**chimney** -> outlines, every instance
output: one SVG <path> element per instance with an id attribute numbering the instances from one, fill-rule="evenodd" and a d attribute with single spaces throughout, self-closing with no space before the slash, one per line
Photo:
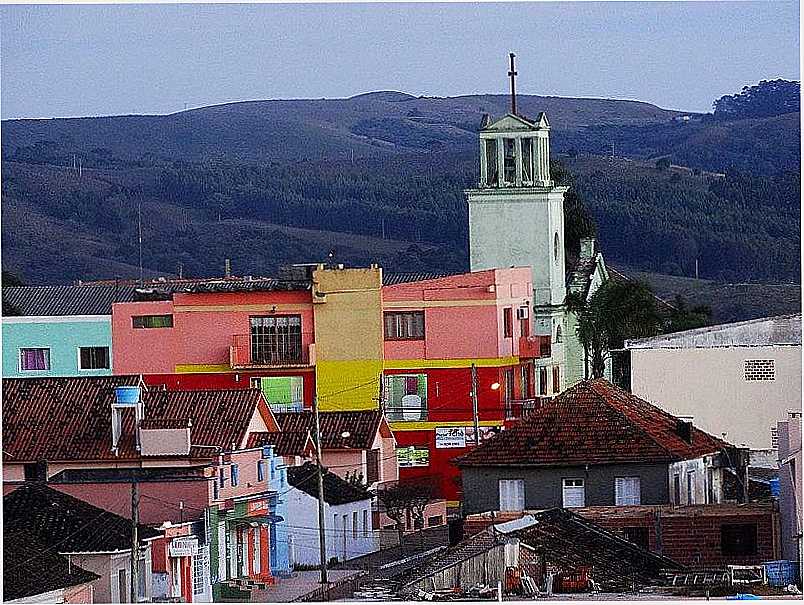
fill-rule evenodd
<path id="1" fill-rule="evenodd" d="M 692 442 L 692 438 L 693 416 L 679 416 L 677 419 L 676 432 L 680 438 L 690 445 Z"/>
<path id="2" fill-rule="evenodd" d="M 595 238 L 588 237 L 580 239 L 580 259 L 590 259 L 594 256 L 595 250 L 595 245 L 596 241 Z"/>

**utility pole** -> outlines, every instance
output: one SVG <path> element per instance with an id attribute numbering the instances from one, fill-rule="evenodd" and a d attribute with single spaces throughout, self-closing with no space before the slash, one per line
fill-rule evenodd
<path id="1" fill-rule="evenodd" d="M 321 447 L 320 424 L 318 404 L 317 396 L 313 398 L 313 404 L 315 424 L 315 438 L 317 465 L 318 491 L 318 514 L 319 530 L 320 552 L 320 582 L 323 586 L 328 584 L 326 551 L 325 528 L 324 491 Z"/>
<path id="2" fill-rule="evenodd" d="M 479 445 L 479 427 L 478 404 L 478 382 L 476 365 L 472 362 L 471 369 L 472 392 L 471 390 L 473 413 L 474 435 L 475 446 Z"/>
<path id="3" fill-rule="evenodd" d="M 131 582 L 130 599 L 131 604 L 139 602 L 138 593 L 139 576 L 138 561 L 138 532 L 139 510 L 139 492 L 137 480 L 132 471 L 131 495 L 132 533 L 130 578 Z M 120 594 L 121 602 L 124 597 Z"/>

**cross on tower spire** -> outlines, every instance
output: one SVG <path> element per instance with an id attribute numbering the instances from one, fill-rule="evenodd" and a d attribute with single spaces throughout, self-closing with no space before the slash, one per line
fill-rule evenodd
<path id="1" fill-rule="evenodd" d="M 515 78 L 517 75 L 517 71 L 515 71 L 515 56 L 514 52 L 509 54 L 510 62 L 510 69 L 508 75 L 511 80 L 511 111 L 512 115 L 517 115 L 516 104 Z"/>

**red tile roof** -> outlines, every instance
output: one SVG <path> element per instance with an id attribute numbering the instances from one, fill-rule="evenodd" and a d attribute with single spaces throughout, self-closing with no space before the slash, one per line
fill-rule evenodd
<path id="1" fill-rule="evenodd" d="M 581 382 L 539 408 L 508 430 L 503 431 L 474 450 L 455 460 L 459 466 L 544 465 L 602 464 L 628 462 L 668 462 L 695 458 L 708 454 L 718 452 L 729 444 L 694 427 L 691 431 L 691 439 L 688 444 L 677 432 L 679 419 L 664 411 L 602 379 Z"/>
<path id="2" fill-rule="evenodd" d="M 370 449 L 380 428 L 383 421 L 383 413 L 378 410 L 369 410 L 365 411 L 352 411 L 320 412 L 320 425 L 323 449 Z M 282 431 L 308 431 L 313 436 L 315 432 L 314 417 L 313 412 L 291 412 L 275 414 Z M 349 437 L 342 437 L 344 433 L 348 433 Z"/>
<path id="3" fill-rule="evenodd" d="M 281 456 L 304 456 L 307 451 L 314 450 L 314 443 L 310 435 L 309 431 L 287 431 L 283 432 L 254 432 L 249 435 L 245 448 L 254 448 L 261 447 L 265 445 L 273 445 L 275 448 L 275 454 Z"/>
<path id="4" fill-rule="evenodd" d="M 137 385 L 140 379 L 135 376 L 3 379 L 3 457 L 6 462 L 129 459 L 138 459 L 139 455 L 134 447 L 133 414 L 125 415 L 118 457 L 111 450 L 111 405 L 115 398 L 114 387 L 124 385 Z M 191 421 L 191 458 L 211 458 L 219 448 L 239 447 L 244 441 L 255 410 L 260 410 L 270 429 L 277 427 L 259 390 L 164 391 L 152 389 L 143 391 L 144 416 L 148 427 L 174 425 L 176 420 Z"/>

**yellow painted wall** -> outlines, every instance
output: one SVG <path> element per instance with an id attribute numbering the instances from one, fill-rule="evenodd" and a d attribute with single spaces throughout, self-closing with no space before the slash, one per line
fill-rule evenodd
<path id="1" fill-rule="evenodd" d="M 326 269 L 319 267 L 313 274 L 313 289 L 316 354 L 316 388 L 319 406 L 322 411 L 337 410 L 362 410 L 378 408 L 379 383 L 383 366 L 382 270 L 377 266 L 357 269 Z"/>

